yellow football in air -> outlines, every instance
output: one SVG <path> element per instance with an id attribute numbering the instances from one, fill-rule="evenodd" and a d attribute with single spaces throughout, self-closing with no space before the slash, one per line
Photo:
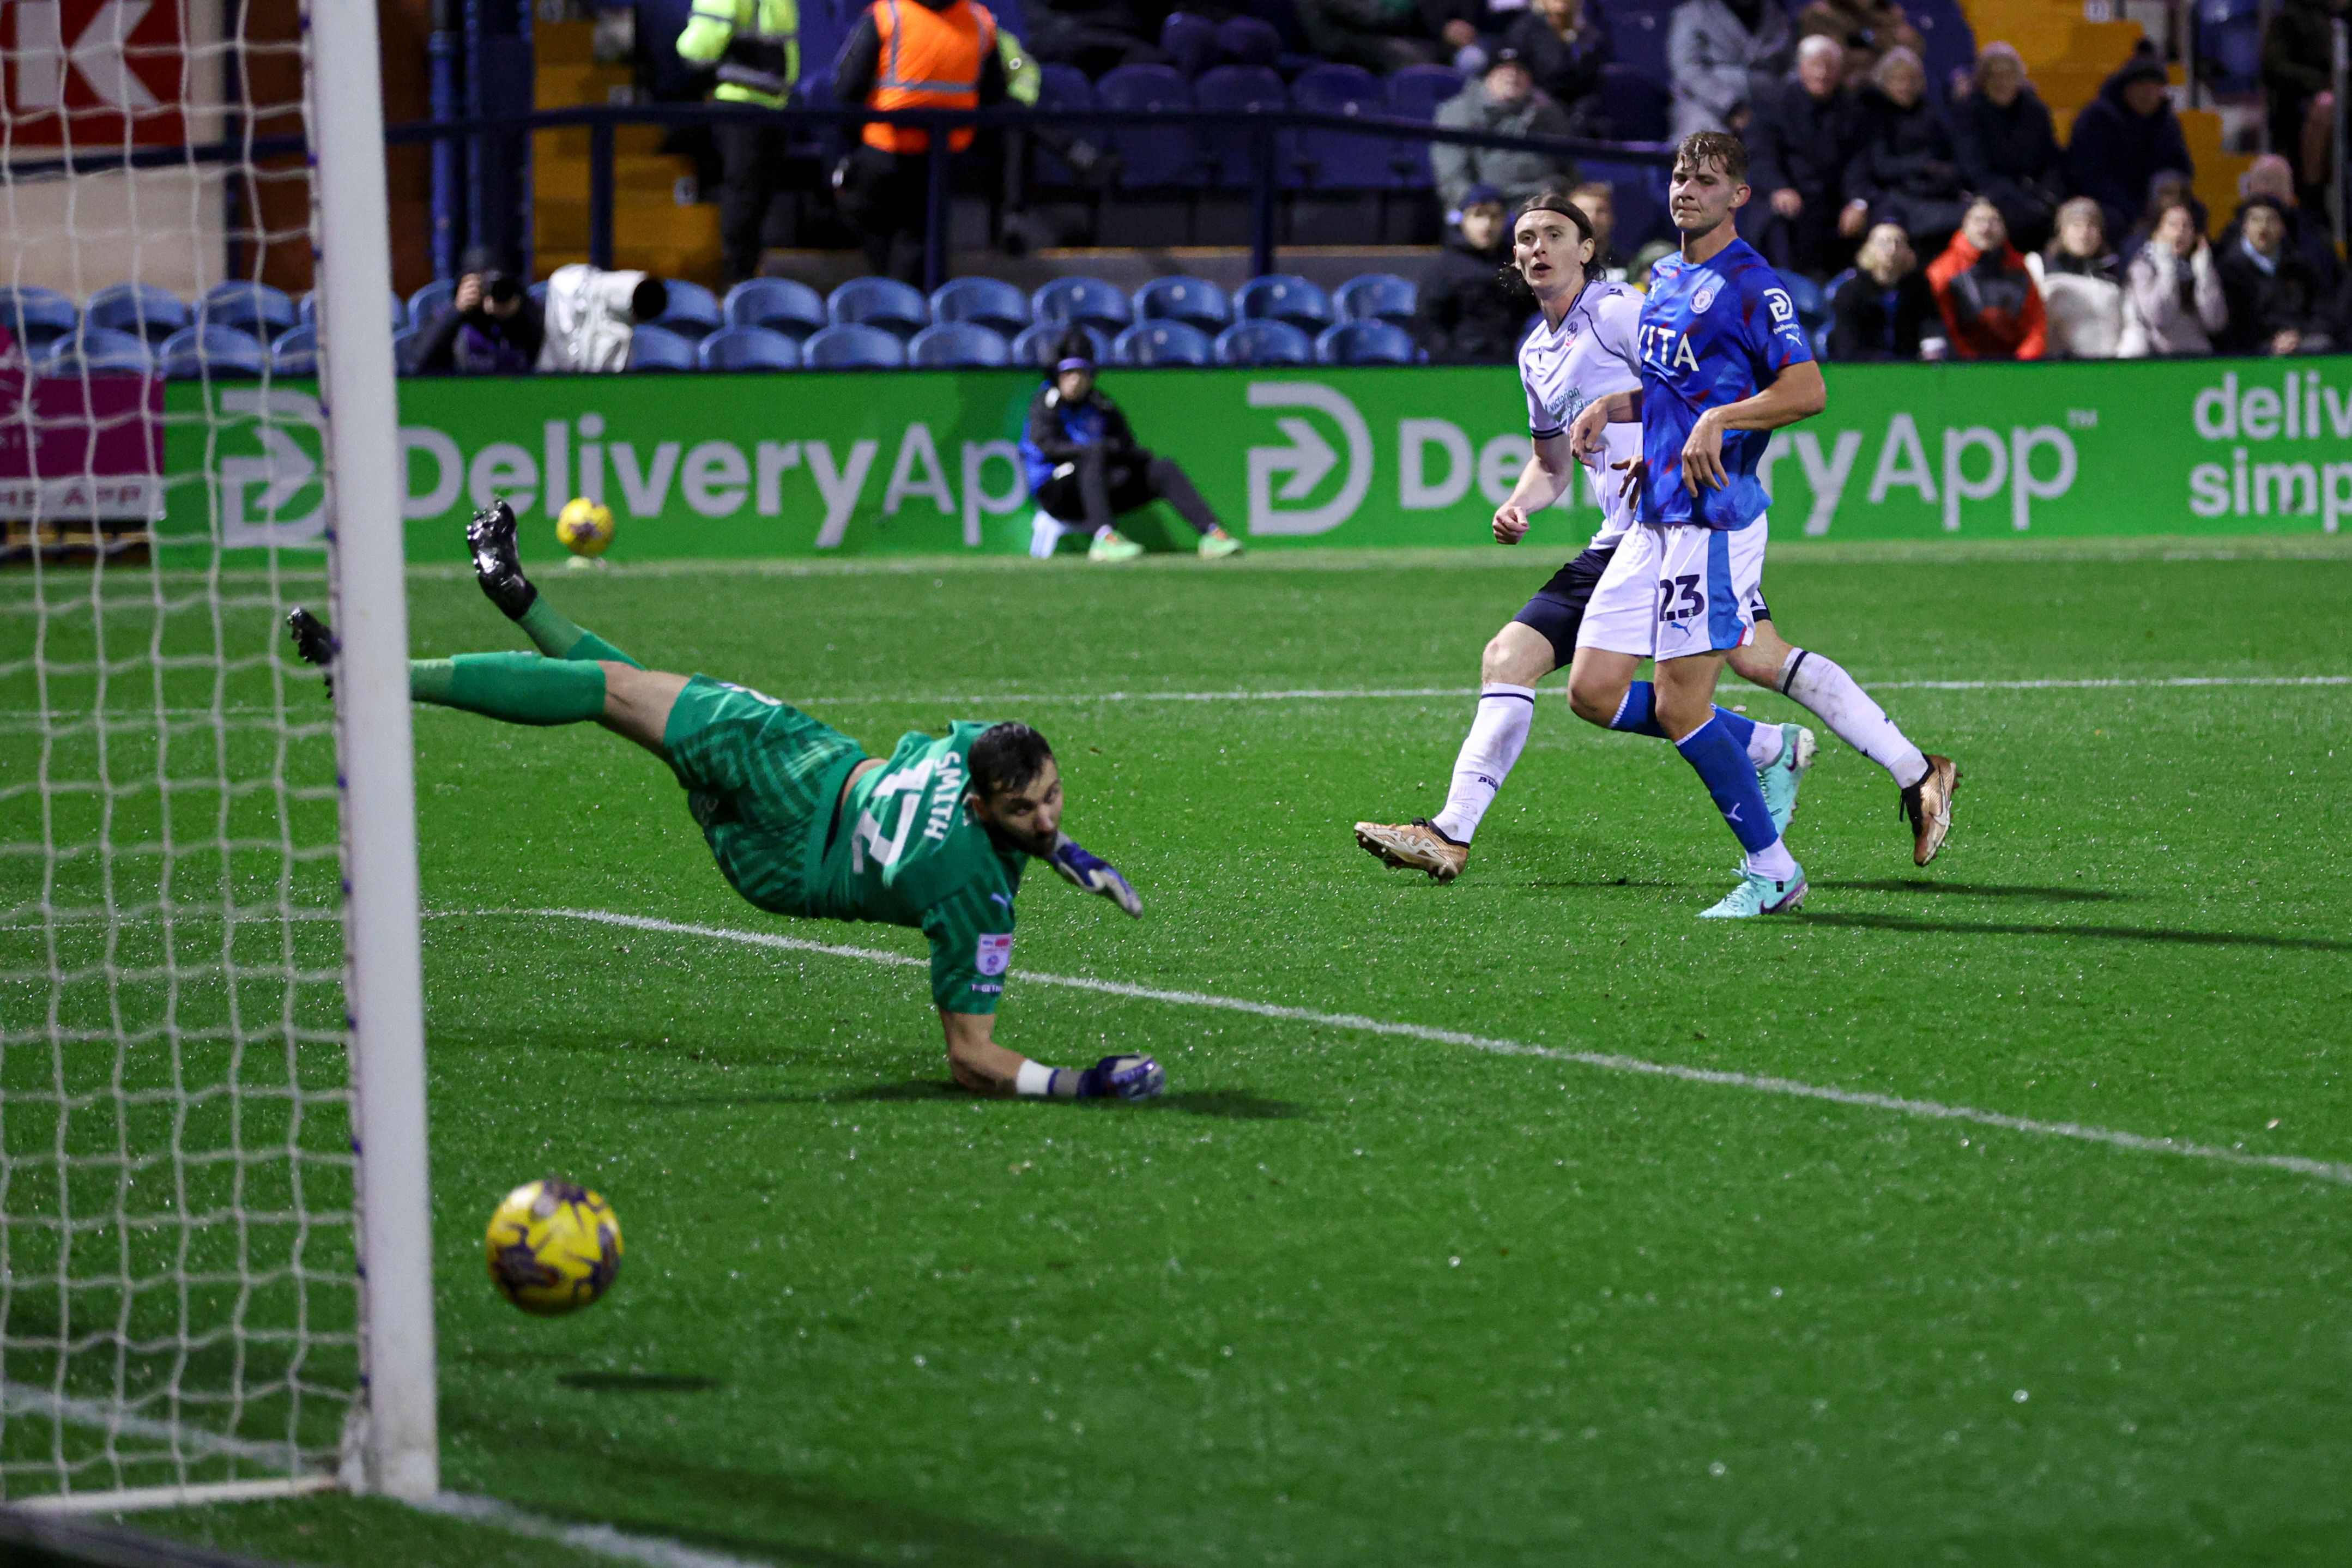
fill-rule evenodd
<path id="1" fill-rule="evenodd" d="M 491 1218 L 487 1232 L 487 1262 L 491 1281 L 510 1302 L 536 1315 L 562 1315 L 597 1301 L 616 1278 L 623 1253 L 621 1229 L 613 1209 L 600 1195 L 562 1178 L 551 1176 L 516 1188 L 507 1196 Z"/>
<path id="2" fill-rule="evenodd" d="M 610 545 L 615 533 L 613 514 L 604 504 L 577 497 L 565 504 L 559 515 L 555 530 L 562 544 L 575 556 L 593 558 L 602 554 Z"/>

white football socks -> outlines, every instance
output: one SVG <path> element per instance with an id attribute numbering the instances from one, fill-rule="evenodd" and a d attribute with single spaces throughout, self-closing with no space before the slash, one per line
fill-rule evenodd
<path id="1" fill-rule="evenodd" d="M 1906 737 L 1874 700 L 1835 662 L 1817 653 L 1793 648 L 1782 671 L 1780 691 L 1818 716 L 1837 737 L 1891 773 L 1899 787 L 1907 789 L 1926 777 L 1929 769 L 1923 753 Z"/>
<path id="2" fill-rule="evenodd" d="M 1467 843 L 1528 743 L 1536 697 L 1532 688 L 1493 682 L 1483 686 L 1474 723 L 1458 756 L 1446 804 L 1430 821 L 1438 831 L 1455 842 Z"/>
<path id="3" fill-rule="evenodd" d="M 1772 843 L 1760 850 L 1748 852 L 1745 858 L 1744 870 L 1749 873 L 1761 875 L 1776 881 L 1786 882 L 1796 876 L 1798 866 L 1782 839 L 1776 839 Z"/>
<path id="4" fill-rule="evenodd" d="M 1782 752 L 1785 739 L 1781 727 L 1776 723 L 1757 722 L 1753 725 L 1747 749 L 1749 761 L 1759 771 L 1779 760 Z"/>

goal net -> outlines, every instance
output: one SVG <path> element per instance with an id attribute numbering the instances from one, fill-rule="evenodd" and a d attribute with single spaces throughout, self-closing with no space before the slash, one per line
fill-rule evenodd
<path id="1" fill-rule="evenodd" d="M 393 1177 L 362 1167 L 361 1082 L 423 1124 L 418 1063 L 368 1059 L 363 906 L 359 807 L 338 782 L 358 767 L 387 770 L 365 702 L 331 702 L 315 674 L 289 659 L 282 622 L 293 603 L 329 611 L 356 564 L 329 540 L 370 522 L 339 505 L 330 483 L 365 442 L 392 446 L 381 143 L 373 152 L 374 255 L 337 268 L 336 247 L 372 244 L 365 223 L 339 235 L 330 183 L 368 177 L 333 165 L 327 48 L 365 25 L 366 117 L 378 133 L 373 5 L 347 0 L 14 0 L 0 8 L 0 1501 L 104 1507 L 369 1483 L 371 1383 L 416 1387 L 418 1367 L 385 1367 L 362 1279 L 377 1204 L 413 1249 L 423 1209 L 421 1157 Z M 399 626 L 398 538 L 352 614 Z M 391 984 L 414 986 L 414 828 L 388 834 L 407 850 L 408 971 L 394 933 Z M 340 307 L 352 270 L 372 277 L 377 344 Z M 384 384 L 332 421 L 357 367 Z M 405 708 L 396 725 L 398 791 L 407 790 Z M 429 1294 L 422 1373 L 429 1444 Z"/>

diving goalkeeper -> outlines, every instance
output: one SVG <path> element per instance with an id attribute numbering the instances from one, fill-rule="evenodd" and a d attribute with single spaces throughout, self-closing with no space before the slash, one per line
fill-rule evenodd
<path id="1" fill-rule="evenodd" d="M 944 738 L 909 732 L 887 758 L 868 757 L 856 741 L 774 698 L 709 677 L 655 672 L 557 613 L 521 571 L 513 512 L 502 502 L 479 512 L 467 529 L 478 580 L 485 592 L 541 649 L 410 662 L 412 698 L 517 724 L 542 726 L 593 721 L 655 753 L 674 770 L 723 875 L 752 904 L 782 915 L 881 922 L 921 929 L 930 940 L 930 977 L 955 1082 L 970 1091 L 1056 1098 L 1149 1098 L 1163 1089 L 1163 1071 L 1149 1055 L 1114 1054 L 1082 1071 L 1048 1067 L 996 1044 L 992 1026 L 1013 942 L 1013 901 L 1028 858 L 1045 859 L 1064 878 L 1139 916 L 1141 902 L 1121 874 L 1059 831 L 1065 798 L 1056 762 L 1045 738 L 1025 724 L 955 722 Z M 299 653 L 311 664 L 330 665 L 337 649 L 331 632 L 299 607 L 287 617 Z"/>

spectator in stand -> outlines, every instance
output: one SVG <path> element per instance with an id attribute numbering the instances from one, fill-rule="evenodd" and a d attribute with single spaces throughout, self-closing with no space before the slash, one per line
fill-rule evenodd
<path id="1" fill-rule="evenodd" d="M 1125 64 L 1165 64 L 1168 57 L 1157 47 L 1158 30 L 1169 7 L 1150 5 L 1144 0 L 1029 0 L 1023 12 L 1029 29 L 1025 41 L 1035 57 L 1044 62 L 1074 66 L 1094 78 Z"/>
<path id="2" fill-rule="evenodd" d="M 1329 60 L 1358 65 L 1381 75 L 1408 65 L 1435 63 L 1446 51 L 1432 35 L 1418 0 L 1297 0 L 1296 7 L 1301 25 L 1315 53 Z"/>
<path id="3" fill-rule="evenodd" d="M 410 374 L 526 374 L 535 369 L 544 343 L 546 329 L 541 307 L 530 298 L 519 274 L 497 261 L 486 248 L 475 247 L 464 257 L 464 267 L 450 302 L 425 325 L 411 350 Z"/>
<path id="4" fill-rule="evenodd" d="M 1499 364 L 1511 362 L 1531 309 L 1523 298 L 1515 298 L 1506 287 L 1502 270 L 1510 259 L 1509 210 L 1503 193 L 1492 185 L 1473 185 L 1455 216 L 1457 225 L 1420 280 L 1412 334 L 1435 364 Z"/>
<path id="5" fill-rule="evenodd" d="M 1528 69 L 1515 49 L 1498 49 L 1486 72 L 1440 106 L 1433 120 L 1438 126 L 1525 137 L 1564 137 L 1570 133 L 1561 109 L 1535 89 Z M 1502 191 L 1515 211 L 1542 190 L 1574 182 L 1573 167 L 1541 152 L 1432 142 L 1429 154 L 1439 195 L 1449 210 L 1460 211 L 1466 193 L 1475 185 L 1490 185 Z"/>
<path id="6" fill-rule="evenodd" d="M 1527 64 L 1537 88 L 1560 107 L 1574 134 L 1604 138 L 1611 131 L 1600 96 L 1602 70 L 1612 58 L 1610 41 L 1599 19 L 1590 14 L 1584 0 L 1536 0 L 1502 33 L 1501 46 L 1517 51 Z"/>
<path id="7" fill-rule="evenodd" d="M 712 100 L 783 110 L 800 71 L 799 16 L 795 0 L 695 0 L 688 22 L 675 44 L 680 59 L 717 68 Z M 789 138 L 783 124 L 770 117 L 723 120 L 710 128 L 722 167 L 719 197 L 723 282 L 730 286 L 758 273 L 767 220 L 787 162 Z"/>
<path id="8" fill-rule="evenodd" d="M 1775 80 L 1788 69 L 1793 57 L 1794 34 L 1790 20 L 1775 0 L 1681 0 L 1671 15 L 1667 35 L 1672 96 L 1672 136 L 1678 141 L 1698 131 L 1745 131 L 1758 81 Z"/>
<path id="9" fill-rule="evenodd" d="M 2346 15 L 2346 0 L 2282 0 L 2270 17 L 2262 39 L 2260 69 L 2266 104 L 2272 148 L 2294 151 L 2300 156 L 2315 102 L 2329 92 L 2333 22 Z M 2303 188 L 2316 192 L 2322 174 L 2305 160 L 2299 169 Z"/>
<path id="10" fill-rule="evenodd" d="M 1918 57 L 1906 47 L 1891 48 L 1880 60 L 1862 95 L 1856 151 L 1847 167 L 1843 187 L 1848 197 L 1866 204 L 1869 221 L 1900 223 L 1921 251 L 1941 247 L 1961 221 L 1966 204 L 1950 135 L 1927 94 L 1927 75 Z"/>
<path id="11" fill-rule="evenodd" d="M 1844 80 L 1851 89 L 1857 90 L 1866 82 L 1887 50 L 1905 47 L 1917 55 L 1925 55 L 1925 41 L 1895 0 L 1814 0 L 1797 12 L 1798 37 L 1824 37 L 1838 44 L 1844 52 Z"/>
<path id="12" fill-rule="evenodd" d="M 2155 176 L 2168 170 L 2193 179 L 2194 169 L 2179 120 L 2169 102 L 2165 68 L 2150 51 L 2138 54 L 2106 79 L 2095 100 L 2079 112 L 2073 128 L 2065 160 L 2067 182 L 2074 193 L 2099 200 L 2109 233 L 2122 232 L 2147 201 Z"/>
<path id="13" fill-rule="evenodd" d="M 1439 44 L 1439 57 L 1466 74 L 1481 74 L 1489 61 L 1489 37 L 1501 25 L 1485 0 L 1417 0 L 1425 29 Z"/>
<path id="14" fill-rule="evenodd" d="M 971 0 L 873 0 L 856 23 L 835 59 L 834 90 L 838 103 L 882 110 L 952 109 L 992 106 L 1008 97 L 1009 78 L 992 16 Z M 869 272 L 919 282 L 927 218 L 927 152 L 930 131 L 870 120 L 835 173 L 835 198 L 842 217 L 859 240 Z M 966 126 L 947 132 L 950 151 L 961 154 L 971 146 L 976 131 Z"/>
<path id="15" fill-rule="evenodd" d="M 1608 182 L 1590 181 L 1575 185 L 1569 199 L 1584 214 L 1590 223 L 1595 245 L 1593 259 L 1585 266 L 1587 277 L 1610 282 L 1626 282 L 1629 271 L 1626 261 L 1614 251 L 1614 189 Z"/>
<path id="16" fill-rule="evenodd" d="M 2126 287 L 2135 340 L 2146 354 L 2168 357 L 2210 355 L 2216 338 L 2229 323 L 2228 307 L 2211 251 L 2187 203 L 2176 201 L 2160 212 L 2149 235 L 2126 267 Z"/>
<path id="17" fill-rule="evenodd" d="M 2287 245 L 2288 227 L 2285 211 L 2274 198 L 2256 195 L 2241 204 L 2237 215 L 2238 239 L 2222 248 L 2214 261 L 2227 304 L 2228 321 L 2218 345 L 2224 352 L 2278 355 L 2326 352 L 2334 345 L 2333 323 L 2328 319 L 2330 302 L 2311 266 Z"/>
<path id="18" fill-rule="evenodd" d="M 1968 190 L 1999 205 L 2012 235 L 2024 249 L 2034 250 L 2050 235 L 2053 214 L 2061 197 L 2063 153 L 2055 137 L 2051 114 L 2030 82 L 2021 57 L 2011 45 L 1996 42 L 1980 50 L 1973 76 L 1973 91 L 1952 105 L 1951 126 L 1960 181 Z"/>
<path id="19" fill-rule="evenodd" d="M 2128 309 L 2119 260 L 2106 244 L 2099 204 L 2084 196 L 2067 201 L 2056 213 L 2055 235 L 2045 254 L 2029 254 L 2028 262 L 2043 299 L 2048 324 L 2049 358 L 2095 360 L 2142 357 L 2147 351 L 2145 338 Z"/>
<path id="20" fill-rule="evenodd" d="M 1888 222 L 1873 227 L 1856 256 L 1856 270 L 1839 286 L 1832 303 L 1832 319 L 1827 357 L 1834 361 L 1914 361 L 1925 357 L 1941 359 L 1947 342 L 1936 297 L 1917 269 L 1916 256 L 1901 225 Z"/>
<path id="21" fill-rule="evenodd" d="M 2312 267 L 2325 292 L 2332 295 L 2340 285 L 2345 273 L 2325 223 L 2313 221 L 2298 199 L 2293 168 L 2286 159 L 2273 152 L 2257 156 L 2239 182 L 2239 197 L 2269 196 L 2277 202 L 2288 223 L 2288 246 Z M 2239 225 L 2234 218 L 2219 239 L 2220 249 L 2225 253 L 2239 235 Z"/>
<path id="22" fill-rule="evenodd" d="M 1841 191 L 1845 169 L 1856 151 L 1858 107 L 1843 85 L 1844 48 L 1836 39 L 1815 34 L 1800 42 L 1793 75 L 1759 97 L 1748 141 L 1753 160 L 1751 185 L 1764 194 L 1769 215 L 1763 222 L 1760 248 L 1777 268 L 1819 277 L 1834 270 L 1843 246 Z M 1857 233 L 1868 209 L 1857 202 L 1846 229 Z"/>
<path id="23" fill-rule="evenodd" d="M 2047 349 L 2044 305 L 2031 271 L 2010 241 L 1998 206 L 1980 198 L 1969 205 L 1948 249 L 1929 267 L 1928 276 L 1953 351 L 1959 359 L 2038 361 Z"/>
<path id="24" fill-rule="evenodd" d="M 2201 235 L 2210 233 L 2211 225 L 2207 208 L 2196 195 L 2189 177 L 2169 170 L 2160 172 L 2151 180 L 2148 196 L 2138 223 L 2126 235 L 2119 252 L 2126 266 L 2148 241 L 2167 212 L 2175 205 L 2188 207 L 2196 232 Z"/>

